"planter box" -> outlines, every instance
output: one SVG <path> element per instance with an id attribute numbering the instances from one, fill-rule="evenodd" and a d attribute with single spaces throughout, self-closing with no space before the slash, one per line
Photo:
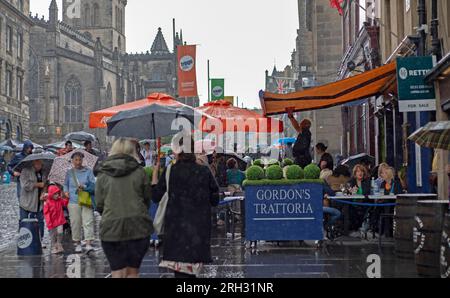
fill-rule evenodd
<path id="1" fill-rule="evenodd" d="M 319 182 L 304 182 L 306 183 L 284 184 L 272 185 L 268 184 L 264 185 L 252 185 L 252 183 L 247 183 L 245 187 L 245 234 L 246 240 L 251 241 L 263 240 L 270 241 L 309 240 L 323 240 L 323 184 Z M 262 184 L 257 181 L 253 184 Z"/>

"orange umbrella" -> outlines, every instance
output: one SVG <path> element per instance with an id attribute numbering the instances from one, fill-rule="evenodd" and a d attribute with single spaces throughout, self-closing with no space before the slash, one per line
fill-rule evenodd
<path id="1" fill-rule="evenodd" d="M 177 101 L 169 95 L 162 93 L 153 93 L 144 99 L 109 108 L 91 113 L 90 118 L 89 124 L 91 129 L 96 128 L 107 128 L 107 121 L 120 112 L 125 111 L 137 109 L 147 106 L 155 104 L 169 106 L 179 107 L 185 105 Z"/>
<path id="2" fill-rule="evenodd" d="M 219 124 L 221 127 L 221 133 L 230 132 L 244 132 L 259 133 L 282 132 L 284 129 L 282 121 L 276 119 L 263 117 L 262 115 L 252 111 L 232 106 L 230 102 L 221 100 L 223 101 L 216 101 L 208 103 L 196 109 L 217 119 L 216 121 L 209 119 L 204 119 L 201 123 L 201 130 L 204 132 L 212 132 Z"/>

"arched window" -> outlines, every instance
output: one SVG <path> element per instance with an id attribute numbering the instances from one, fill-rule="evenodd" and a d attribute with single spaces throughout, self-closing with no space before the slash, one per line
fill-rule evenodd
<path id="1" fill-rule="evenodd" d="M 93 26 L 98 26 L 99 24 L 99 6 L 96 2 L 93 6 L 93 20 L 92 22 Z"/>
<path id="2" fill-rule="evenodd" d="M 22 127 L 20 123 L 19 123 L 16 128 L 16 140 L 20 142 L 22 142 L 23 138 L 22 131 Z"/>
<path id="3" fill-rule="evenodd" d="M 23 0 L 19 0 L 18 3 L 18 8 L 23 14 L 24 12 L 24 5 Z"/>
<path id="4" fill-rule="evenodd" d="M 76 77 L 72 76 L 65 85 L 65 98 L 64 115 L 66 123 L 82 123 L 82 90 L 80 82 Z"/>
<path id="5" fill-rule="evenodd" d="M 112 106 L 112 98 L 113 100 L 112 92 L 112 88 L 110 83 L 108 83 L 106 93 L 105 103 L 103 107 L 104 108 Z"/>
<path id="6" fill-rule="evenodd" d="M 12 126 L 10 120 L 7 120 L 6 125 L 5 139 L 11 139 L 12 137 L 12 132 L 11 128 Z"/>
<path id="7" fill-rule="evenodd" d="M 84 26 L 90 26 L 91 24 L 91 13 L 89 4 L 85 4 L 84 7 L 84 18 L 83 16 L 84 22 Z"/>

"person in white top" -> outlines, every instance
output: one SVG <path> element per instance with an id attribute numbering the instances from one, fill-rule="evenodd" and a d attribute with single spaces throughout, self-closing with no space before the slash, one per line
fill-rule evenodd
<path id="1" fill-rule="evenodd" d="M 145 160 L 146 167 L 151 167 L 154 165 L 153 160 L 152 152 L 150 148 L 150 142 L 149 144 L 148 142 L 144 144 L 144 149 L 141 150 L 141 153 Z"/>

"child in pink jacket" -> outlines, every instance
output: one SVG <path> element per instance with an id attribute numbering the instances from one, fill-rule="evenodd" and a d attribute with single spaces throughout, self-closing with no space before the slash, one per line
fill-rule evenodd
<path id="1" fill-rule="evenodd" d="M 57 254 L 65 252 L 62 245 L 63 231 L 63 227 L 66 223 L 63 208 L 68 205 L 68 200 L 65 198 L 63 198 L 60 188 L 56 186 L 52 185 L 48 187 L 48 191 L 47 196 L 45 196 L 44 210 L 44 215 L 47 226 L 48 227 L 51 239 L 52 254 Z"/>

